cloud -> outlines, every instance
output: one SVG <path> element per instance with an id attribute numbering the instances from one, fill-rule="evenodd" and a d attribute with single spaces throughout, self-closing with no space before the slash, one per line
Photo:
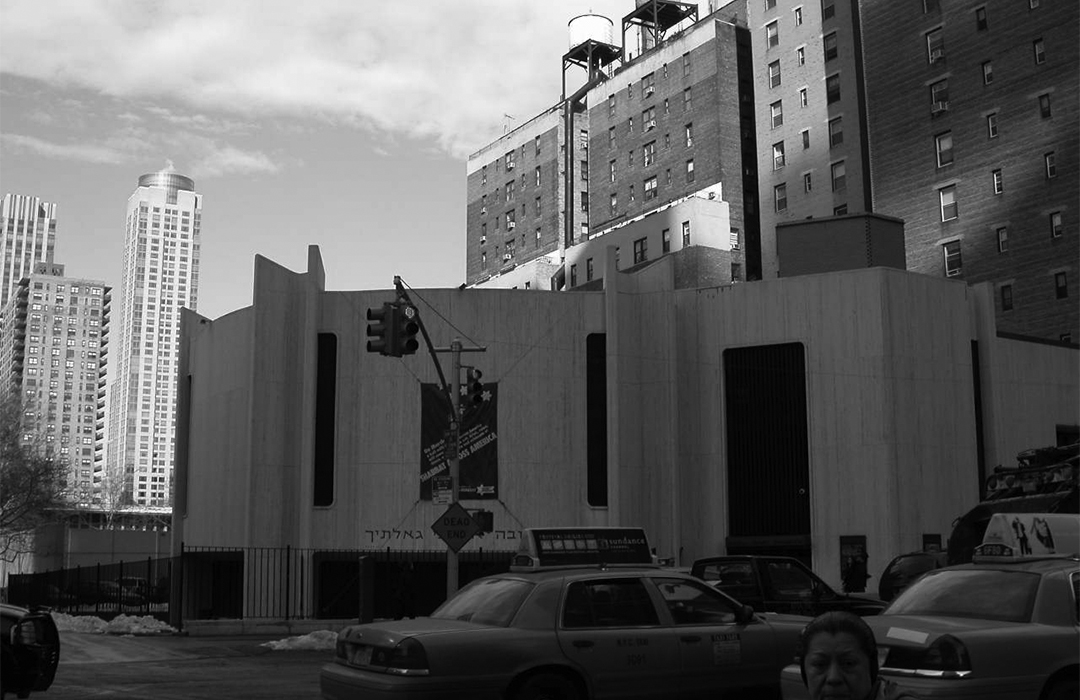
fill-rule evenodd
<path id="1" fill-rule="evenodd" d="M 120 163 L 128 159 L 125 154 L 109 146 L 88 144 L 62 144 L 50 142 L 36 137 L 17 134 L 3 133 L 0 137 L 0 142 L 12 148 L 30 151 L 49 158 L 111 164 Z"/>
<path id="2" fill-rule="evenodd" d="M 527 0 L 475 0 L 380 3 L 345 0 L 310 0 L 300 5 L 284 0 L 189 0 L 185 2 L 127 3 L 116 0 L 51 0 L 46 14 L 35 0 L 4 0 L 4 21 L 0 26 L 0 62 L 5 72 L 63 86 L 76 86 L 132 101 L 171 101 L 193 111 L 189 117 L 168 109 L 158 117 L 177 120 L 186 128 L 211 131 L 214 121 L 204 113 L 225 113 L 244 120 L 274 116 L 330 121 L 380 133 L 434 141 L 445 151 L 462 157 L 502 132 L 502 113 L 515 114 L 521 122 L 558 101 L 561 58 L 567 47 L 567 19 L 594 9 L 616 19 L 634 7 L 629 0 L 566 0 L 553 4 Z"/>
<path id="3" fill-rule="evenodd" d="M 209 177 L 222 175 L 228 173 L 239 173 L 278 172 L 280 167 L 267 156 L 260 152 L 246 152 L 231 146 L 226 146 L 209 152 L 193 161 L 189 170 L 194 177 Z"/>

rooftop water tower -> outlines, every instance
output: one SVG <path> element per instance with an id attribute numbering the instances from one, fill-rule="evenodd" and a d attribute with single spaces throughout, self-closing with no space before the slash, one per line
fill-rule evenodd
<path id="1" fill-rule="evenodd" d="M 591 13 L 577 16 L 571 19 L 568 24 L 570 50 L 563 56 L 562 83 L 563 99 L 566 99 L 566 79 L 567 69 L 571 66 L 578 66 L 586 71 L 586 83 L 590 82 L 602 72 L 604 68 L 621 59 L 622 51 L 620 47 L 613 44 L 613 21 L 606 17 Z"/>
<path id="2" fill-rule="evenodd" d="M 625 49 L 626 33 L 631 26 L 639 27 L 638 55 L 651 49 L 663 41 L 666 31 L 679 25 L 689 18 L 692 24 L 698 21 L 698 8 L 696 2 L 678 2 L 671 0 L 636 0 L 636 9 L 622 18 L 622 44 Z"/>

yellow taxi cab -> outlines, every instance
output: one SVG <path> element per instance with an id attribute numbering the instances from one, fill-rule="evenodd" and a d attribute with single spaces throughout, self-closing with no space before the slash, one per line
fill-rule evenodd
<path id="1" fill-rule="evenodd" d="M 432 698 L 585 700 L 591 698 L 647 698 L 746 697 L 748 693 L 778 691 L 780 671 L 793 657 L 798 634 L 810 618 L 758 613 L 691 575 L 654 564 L 644 531 L 636 528 L 536 528 L 523 531 L 523 544 L 509 572 L 472 581 L 425 619 L 376 622 L 348 627 L 339 633 L 334 661 L 321 668 L 321 696 L 330 700 L 353 698 Z"/>
<path id="2" fill-rule="evenodd" d="M 899 595 L 881 615 L 864 618 L 875 634 L 881 676 L 926 700 L 941 698 L 964 698 L 983 700 L 1076 700 L 1080 695 L 1080 518 L 1074 514 L 1002 513 L 993 518 L 981 544 L 975 548 L 973 563 L 930 570 Z M 808 698 L 796 664 L 783 669 L 781 683 L 784 700 Z"/>

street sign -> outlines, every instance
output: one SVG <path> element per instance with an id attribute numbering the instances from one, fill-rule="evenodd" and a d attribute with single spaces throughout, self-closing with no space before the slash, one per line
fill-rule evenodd
<path id="1" fill-rule="evenodd" d="M 466 509 L 462 507 L 460 503 L 453 503 L 431 526 L 436 535 L 445 541 L 449 548 L 456 553 L 470 540 L 481 532 L 481 527 L 473 519 Z"/>
<path id="2" fill-rule="evenodd" d="M 432 477 L 432 501 L 433 505 L 449 505 L 453 502 L 452 497 L 452 477 L 448 475 L 441 475 Z"/>

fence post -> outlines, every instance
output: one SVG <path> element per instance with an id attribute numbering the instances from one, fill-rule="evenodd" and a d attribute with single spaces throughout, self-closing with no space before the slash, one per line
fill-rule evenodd
<path id="1" fill-rule="evenodd" d="M 290 566 L 291 562 L 291 545 L 287 545 L 286 548 L 285 583 L 285 620 L 290 620 L 290 612 L 291 600 L 290 596 L 291 570 Z"/>

